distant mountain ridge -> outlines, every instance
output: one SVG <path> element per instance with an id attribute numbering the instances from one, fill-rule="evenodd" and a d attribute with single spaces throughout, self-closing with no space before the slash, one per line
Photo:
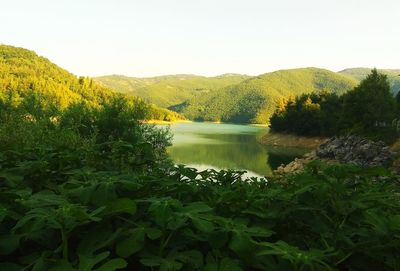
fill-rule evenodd
<path id="1" fill-rule="evenodd" d="M 181 117 L 174 112 L 181 113 L 188 118 L 194 120 L 217 121 L 241 123 L 267 123 L 279 100 L 285 98 L 315 91 L 330 91 L 341 94 L 351 89 L 370 72 L 371 68 L 351 68 L 337 72 L 316 68 L 306 68 L 283 70 L 252 76 L 230 73 L 212 77 L 184 74 L 162 76 L 143 78 L 129 77 L 121 75 L 103 76 L 92 79 L 87 77 L 77 77 L 41 56 L 30 50 L 6 45 L 0 45 L 0 95 L 6 95 L 11 90 L 14 94 L 22 97 L 30 91 L 38 92 L 48 99 L 57 103 L 60 107 L 64 107 L 71 103 L 83 101 L 96 105 L 114 96 L 116 92 L 122 92 L 148 101 L 162 107 L 174 110 L 173 112 L 152 106 L 152 111 L 155 119 L 167 120 Z M 382 69 L 378 71 L 387 74 L 394 95 L 400 91 L 400 69 Z"/>
<path id="2" fill-rule="evenodd" d="M 163 107 L 167 107 L 186 116 L 187 118 L 195 120 L 218 121 L 253 123 L 266 123 L 274 110 L 279 99 L 311 92 L 325 90 L 341 94 L 353 88 L 370 72 L 373 68 L 350 68 L 337 72 L 311 67 L 276 71 L 254 76 L 229 73 L 213 77 L 209 77 L 183 74 L 141 78 L 130 77 L 118 75 L 102 76 L 94 79 L 117 91 L 138 96 Z M 388 76 L 394 94 L 400 91 L 400 69 L 381 69 L 380 71 Z"/>
<path id="3" fill-rule="evenodd" d="M 251 76 L 235 74 L 226 74 L 214 77 L 209 77 L 186 74 L 179 74 L 177 75 L 169 75 L 144 78 L 130 77 L 120 75 L 116 75 L 96 77 L 95 80 L 119 92 L 125 93 L 141 97 L 157 105 L 164 107 L 169 107 L 181 103 L 186 100 L 190 99 L 197 95 L 202 95 L 211 91 L 225 87 L 229 85 L 239 83 L 246 79 L 250 78 Z"/>
<path id="4" fill-rule="evenodd" d="M 390 83 L 393 94 L 396 95 L 400 90 L 400 69 L 378 69 L 378 72 L 385 74 L 386 74 Z M 360 81 L 366 77 L 370 72 L 372 68 L 359 67 L 361 68 L 351 68 L 340 71 L 338 73 L 349 76 L 356 79 Z"/>
<path id="5" fill-rule="evenodd" d="M 195 120 L 218 121 L 249 123 L 266 123 L 274 110 L 277 100 L 286 97 L 322 90 L 334 91 L 340 94 L 352 88 L 357 84 L 357 80 L 331 71 L 315 68 L 301 68 L 303 69 L 282 70 L 255 76 L 229 74 L 213 77 L 209 77 L 190 75 L 176 75 L 148 78 L 133 78 L 121 76 L 102 76 L 95 79 L 111 88 L 124 93 L 129 93 L 146 99 L 160 106 L 164 106 L 183 114 L 188 118 Z"/>
<path id="6" fill-rule="evenodd" d="M 267 123 L 270 117 L 274 111 L 277 103 L 280 99 L 316 91 L 328 91 L 337 93 L 339 95 L 351 89 L 357 84 L 356 80 L 327 70 L 315 68 L 302 68 L 300 69 L 282 70 L 264 74 L 250 78 L 238 84 L 229 86 L 204 96 L 199 99 L 194 99 L 188 102 L 188 105 L 179 111 L 187 117 L 192 119 L 246 123 Z"/>

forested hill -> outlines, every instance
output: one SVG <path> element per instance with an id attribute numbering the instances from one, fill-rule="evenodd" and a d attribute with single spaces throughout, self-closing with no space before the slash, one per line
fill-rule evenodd
<path id="1" fill-rule="evenodd" d="M 23 96 L 29 92 L 34 91 L 41 94 L 55 102 L 62 108 L 73 102 L 77 102 L 83 100 L 96 104 L 101 102 L 102 100 L 110 98 L 114 93 L 109 89 L 94 82 L 88 78 L 78 78 L 72 74 L 54 64 L 44 57 L 38 56 L 35 52 L 25 49 L 4 45 L 0 45 L 0 89 L 3 94 L 7 91 L 12 91 L 13 95 L 18 95 Z"/>
<path id="2" fill-rule="evenodd" d="M 244 75 L 228 74 L 215 77 L 207 77 L 191 75 L 177 75 L 148 78 L 137 78 L 114 75 L 94 78 L 100 82 L 120 92 L 133 94 L 146 99 L 160 106 L 167 107 L 182 114 L 189 119 L 197 120 L 245 123 L 266 123 L 273 112 L 277 101 L 282 98 L 320 90 L 327 90 L 342 93 L 351 89 L 357 84 L 357 80 L 349 77 L 326 70 L 314 68 L 305 68 L 301 69 L 283 70 L 252 77 Z"/>
<path id="3" fill-rule="evenodd" d="M 400 69 L 378 69 L 378 72 L 387 75 L 393 94 L 396 95 L 400 90 Z M 338 73 L 349 76 L 356 79 L 360 81 L 365 78 L 370 73 L 372 69 L 370 68 L 350 68 L 341 71 Z"/>
<path id="4" fill-rule="evenodd" d="M 334 92 L 340 94 L 352 89 L 356 84 L 356 80 L 327 70 L 315 68 L 304 68 L 300 69 L 282 70 L 257 76 L 244 81 L 236 85 L 230 86 L 197 99 L 188 102 L 177 111 L 182 112 L 186 117 L 193 119 L 200 119 L 218 121 L 248 123 L 267 123 L 275 108 L 277 103 L 280 99 L 311 92 L 325 90 Z"/>
<path id="5" fill-rule="evenodd" d="M 193 75 L 182 74 L 180 75 L 172 75 L 144 78 L 129 77 L 120 75 L 113 75 L 98 77 L 94 79 L 119 92 L 126 93 L 141 97 L 159 106 L 168 107 L 179 104 L 196 96 L 201 96 L 209 93 L 217 89 L 223 88 L 227 86 L 237 84 L 250 77 L 251 76 L 236 74 L 226 74 L 214 77 L 209 77 Z"/>
<path id="6" fill-rule="evenodd" d="M 64 108 L 70 104 L 78 102 L 85 102 L 92 106 L 96 106 L 104 102 L 109 100 L 117 95 L 114 91 L 103 85 L 96 82 L 90 78 L 84 77 L 77 77 L 65 70 L 54 64 L 47 59 L 38 55 L 34 52 L 26 49 L 5 45 L 0 45 L 0 99 L 12 95 L 14 100 L 19 100 L 32 93 L 38 94 L 45 99 L 41 102 L 54 104 L 60 108 Z M 148 118 L 152 118 L 164 120 L 170 120 L 180 117 L 174 112 L 151 105 L 148 105 Z M 129 97 L 130 100 L 140 102 L 143 106 L 141 99 L 134 97 Z"/>

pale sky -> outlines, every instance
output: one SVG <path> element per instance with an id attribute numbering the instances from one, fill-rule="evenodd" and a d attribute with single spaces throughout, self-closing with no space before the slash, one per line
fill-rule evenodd
<path id="1" fill-rule="evenodd" d="M 150 76 L 166 74 L 183 74 L 216 75 L 226 73 L 239 73 L 255 75 L 275 70 L 311 66 L 325 68 L 336 71 L 350 67 L 400 68 L 400 0 L 139 0 L 0 0 L 0 43 L 22 47 L 33 50 L 76 75 L 95 76 L 110 74 L 121 74 L 131 76 Z"/>

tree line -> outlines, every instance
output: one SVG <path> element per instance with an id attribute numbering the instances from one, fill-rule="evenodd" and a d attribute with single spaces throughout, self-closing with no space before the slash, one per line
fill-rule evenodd
<path id="1" fill-rule="evenodd" d="M 141 123 L 146 111 L 145 104 L 135 103 L 123 96 L 116 96 L 96 106 L 81 101 L 72 103 L 63 108 L 53 105 L 39 95 L 26 95 L 23 100 L 0 99 L 0 270 L 15 271 L 99 271 L 156 270 L 167 271 L 196 270 L 200 271 L 289 270 L 302 271 L 363 270 L 399 270 L 400 240 L 400 189 L 398 176 L 383 168 L 364 169 L 351 165 L 326 165 L 314 162 L 299 174 L 264 178 L 244 178 L 241 171 L 198 170 L 181 165 L 176 166 L 168 159 L 166 148 L 171 143 L 169 130 Z M 375 179 L 377 175 L 383 177 L 378 183 Z"/>
<path id="2" fill-rule="evenodd" d="M 65 99 L 65 104 L 49 94 L 54 89 L 61 95 L 69 93 L 56 88 L 55 80 L 72 82 L 75 87 L 92 88 L 94 83 L 90 79 L 58 76 L 41 80 L 42 86 L 23 87 L 25 71 L 14 64 L 7 73 L 0 73 L 3 78 L 12 78 L 17 86 L 0 90 L 0 270 L 15 271 L 76 271 L 155 270 L 168 271 L 191 270 L 217 271 L 272 270 L 320 271 L 343 270 L 399 270 L 400 226 L 400 189 L 398 176 L 383 168 L 364 169 L 351 165 L 326 165 L 313 162 L 300 174 L 279 177 L 246 179 L 242 176 L 243 172 L 231 170 L 223 171 L 207 170 L 201 171 L 181 165 L 176 167 L 168 157 L 166 148 L 171 142 L 170 131 L 151 125 L 143 124 L 142 120 L 148 113 L 148 103 L 121 95 L 94 96 L 92 100 L 82 98 L 76 93 L 76 100 Z M 23 55 L 16 55 L 15 60 L 23 63 Z M 44 70 L 36 76 L 47 76 Z M 377 183 L 376 175 L 384 177 Z"/>
<path id="3" fill-rule="evenodd" d="M 61 109 L 66 108 L 71 104 L 80 103 L 85 103 L 89 106 L 94 107 L 98 107 L 105 103 L 109 103 L 114 99 L 121 97 L 121 94 L 115 93 L 112 90 L 88 77 L 78 77 L 59 67 L 51 62 L 47 59 L 39 56 L 32 51 L 5 45 L 0 45 L 0 100 L 11 100 L 15 103 L 19 103 L 26 98 L 31 99 L 35 98 L 48 107 L 53 107 Z M 131 96 L 127 96 L 123 99 L 129 100 L 129 103 L 137 103 L 139 107 L 146 105 L 147 107 L 145 119 L 152 119 L 170 121 L 183 118 L 178 113 L 152 105 L 137 97 Z"/>
<path id="4" fill-rule="evenodd" d="M 373 69 L 370 74 L 353 89 L 340 96 L 335 93 L 327 91 L 316 92 L 299 96 L 295 98 L 291 97 L 279 101 L 276 109 L 270 120 L 270 127 L 272 131 L 290 133 L 298 135 L 311 136 L 331 136 L 345 133 L 349 133 L 363 135 L 372 139 L 381 140 L 388 142 L 392 142 L 398 137 L 397 126 L 392 124 L 400 117 L 400 93 L 395 96 L 392 94 L 387 76 Z"/>

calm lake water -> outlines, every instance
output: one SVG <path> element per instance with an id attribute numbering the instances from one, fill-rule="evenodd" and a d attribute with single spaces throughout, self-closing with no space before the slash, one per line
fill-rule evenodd
<path id="1" fill-rule="evenodd" d="M 270 175 L 273 169 L 277 168 L 280 164 L 290 162 L 296 157 L 302 156 L 306 151 L 302 149 L 295 148 L 267 147 L 257 143 L 256 139 L 261 136 L 267 133 L 267 128 L 247 125 L 201 123 L 192 122 L 194 123 L 178 123 L 171 126 L 171 130 L 174 135 L 173 144 L 168 151 L 172 159 L 178 164 L 183 164 L 203 170 L 207 168 L 222 169 L 229 169 L 246 170 L 250 176 L 266 176 Z"/>

